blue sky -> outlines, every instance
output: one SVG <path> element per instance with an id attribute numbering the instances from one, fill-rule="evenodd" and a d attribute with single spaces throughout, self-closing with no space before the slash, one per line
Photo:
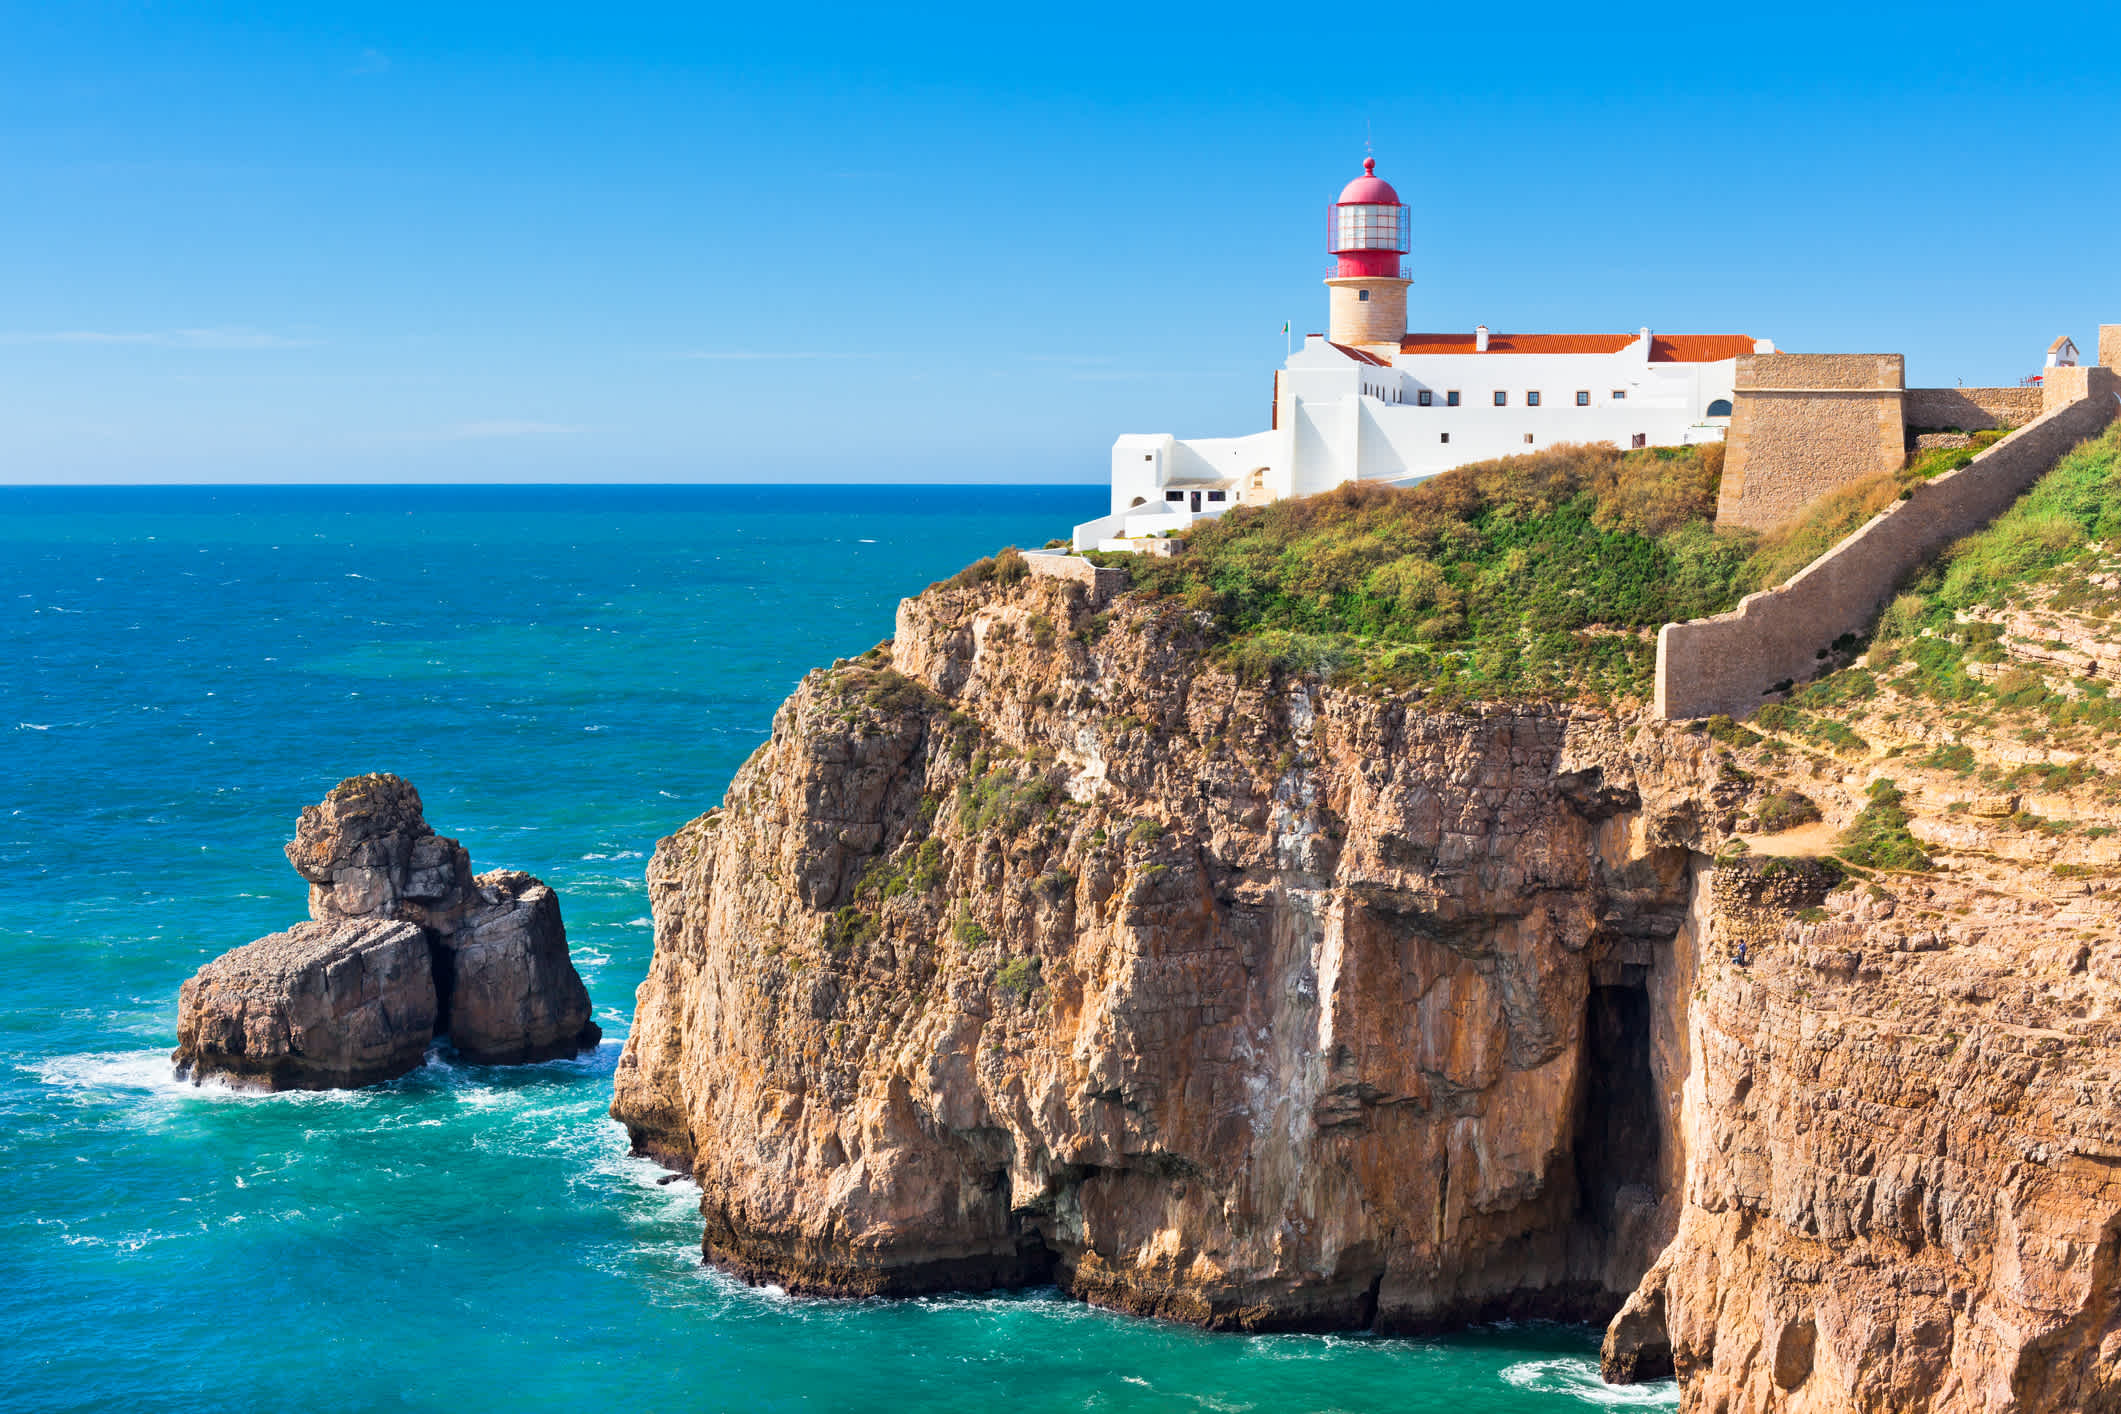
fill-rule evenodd
<path id="1" fill-rule="evenodd" d="M 1903 350 L 1916 383 L 2016 381 L 2058 332 L 2089 346 L 2100 321 L 2121 322 L 2121 60 L 2116 6 L 1832 5 L 999 7 L 96 4 L 0 6 L 0 481 L 1100 480 L 1116 433 L 1236 434 L 1264 426 L 1283 322 L 1323 324 L 1322 209 L 1373 141 L 1380 168 L 1416 211 L 1410 322 L 1420 329 L 1743 331 L 1795 350 Z"/>

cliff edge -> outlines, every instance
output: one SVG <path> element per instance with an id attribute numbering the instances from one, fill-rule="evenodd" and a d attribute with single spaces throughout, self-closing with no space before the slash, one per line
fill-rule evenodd
<path id="1" fill-rule="evenodd" d="M 1608 1320 L 1604 1370 L 1616 1382 L 1676 1373 L 1688 1411 L 2052 1411 L 2121 1409 L 2121 1066 L 2120 761 L 2107 679 L 2121 668 L 2121 506 L 2112 436 L 1917 580 L 1836 670 L 1743 722 L 1651 723 L 1636 703 L 1464 705 L 1461 667 L 1426 668 L 1426 693 L 1249 655 L 1190 593 L 1133 592 L 1097 613 L 1077 585 L 985 568 L 903 603 L 892 642 L 805 679 L 717 808 L 660 843 L 649 868 L 657 941 L 611 1107 L 640 1150 L 698 1178 L 708 1259 L 799 1292 L 893 1294 L 1051 1280 L 1084 1300 L 1219 1328 L 1421 1330 L 1511 1314 Z M 1613 630 L 1561 625 L 1594 670 Z"/>

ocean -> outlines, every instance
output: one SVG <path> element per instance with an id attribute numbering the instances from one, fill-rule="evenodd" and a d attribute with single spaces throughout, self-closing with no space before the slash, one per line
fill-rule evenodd
<path id="1" fill-rule="evenodd" d="M 1595 1380 L 1596 1331 L 1575 1326 L 1493 1326 L 1443 1340 L 1217 1335 L 1095 1311 L 1048 1291 L 899 1302 L 819 1302 L 748 1287 L 700 1264 L 695 1189 L 628 1155 L 623 1131 L 605 1116 L 611 1076 L 653 943 L 641 870 L 656 839 L 715 803 L 803 672 L 888 637 L 897 600 L 1005 543 L 1038 545 L 1104 508 L 1101 487 L 0 488 L 0 1271 L 12 1303 L 0 1349 L 0 1411 L 227 1409 L 504 1411 L 931 1410 L 1525 1411 L 1677 1405 L 1671 1384 L 1610 1391 Z M 393 770 L 419 786 L 432 824 L 464 841 L 477 868 L 525 868 L 554 885 L 606 1042 L 587 1058 L 508 1070 L 431 1062 L 401 1081 L 359 1092 L 255 1097 L 177 1084 L 170 1074 L 178 985 L 210 957 L 305 916 L 305 887 L 281 855 L 297 814 L 347 774 Z"/>

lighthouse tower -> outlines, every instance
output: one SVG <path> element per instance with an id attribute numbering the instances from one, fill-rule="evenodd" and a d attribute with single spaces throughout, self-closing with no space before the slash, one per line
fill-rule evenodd
<path id="1" fill-rule="evenodd" d="M 1390 184 L 1374 175 L 1375 158 L 1365 158 L 1364 175 L 1348 183 L 1328 212 L 1328 249 L 1337 259 L 1337 273 L 1325 281 L 1329 291 L 1329 340 L 1354 347 L 1373 346 L 1396 357 L 1406 330 L 1406 289 L 1410 281 L 1402 276 L 1400 257 L 1409 250 L 1407 210 Z"/>

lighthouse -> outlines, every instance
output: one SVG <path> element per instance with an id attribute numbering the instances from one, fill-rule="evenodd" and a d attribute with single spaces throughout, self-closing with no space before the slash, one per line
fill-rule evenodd
<path id="1" fill-rule="evenodd" d="M 1406 289 L 1410 281 L 1403 276 L 1400 257 L 1408 251 L 1407 209 L 1389 183 L 1375 176 L 1375 158 L 1364 159 L 1364 175 L 1348 183 L 1328 211 L 1328 249 L 1337 259 L 1336 273 L 1325 281 L 1329 291 L 1329 340 L 1352 347 L 1379 346 L 1396 356 L 1406 329 Z"/>

